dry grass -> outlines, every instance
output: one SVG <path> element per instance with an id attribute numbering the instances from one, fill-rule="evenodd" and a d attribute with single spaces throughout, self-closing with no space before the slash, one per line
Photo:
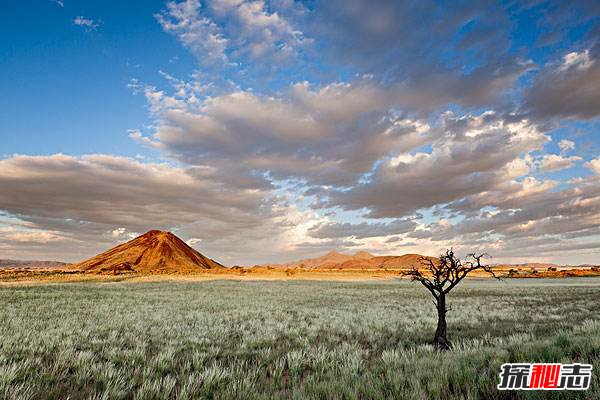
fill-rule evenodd
<path id="1" fill-rule="evenodd" d="M 159 282 L 92 282 L 4 286 L 0 291 L 0 399 L 103 399 L 288 398 L 306 399 L 325 398 L 489 399 L 517 398 L 513 394 L 496 391 L 500 363 L 514 361 L 600 362 L 600 280 L 576 278 L 569 280 L 466 281 L 450 298 L 449 332 L 457 347 L 451 352 L 439 355 L 427 344 L 435 328 L 435 315 L 427 292 L 405 281 L 365 282 L 270 281 L 234 280 L 189 281 L 184 279 Z M 597 373 L 587 393 L 552 393 L 552 398 L 600 398 L 600 384 Z M 547 398 L 544 393 L 522 393 L 527 398 Z"/>

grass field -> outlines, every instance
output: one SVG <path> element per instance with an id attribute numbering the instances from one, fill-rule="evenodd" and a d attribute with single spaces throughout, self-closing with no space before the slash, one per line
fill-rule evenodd
<path id="1" fill-rule="evenodd" d="M 421 286 L 407 282 L 224 281 L 131 283 L 78 283 L 0 286 L 0 399 L 191 399 L 200 398 L 387 399 L 425 399 L 600 398 L 599 372 L 594 370 L 591 388 L 585 392 L 501 392 L 497 390 L 499 367 L 503 362 L 587 362 L 600 369 L 600 279 L 577 278 L 558 280 L 467 280 L 450 296 L 449 334 L 455 345 L 454 351 L 439 354 L 428 345 L 435 328 L 435 311 L 428 294 Z"/>

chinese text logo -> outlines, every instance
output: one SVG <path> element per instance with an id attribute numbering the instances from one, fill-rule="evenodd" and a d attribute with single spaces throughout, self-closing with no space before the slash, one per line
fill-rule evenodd
<path id="1" fill-rule="evenodd" d="M 526 363 L 508 363 L 501 366 L 499 390 L 585 390 L 589 388 L 591 379 L 592 365 L 588 364 L 563 364 L 555 363 L 551 364 L 539 363 L 532 364 Z"/>

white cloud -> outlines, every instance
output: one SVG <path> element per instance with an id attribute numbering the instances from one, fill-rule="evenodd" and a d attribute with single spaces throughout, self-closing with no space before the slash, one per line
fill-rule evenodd
<path id="1" fill-rule="evenodd" d="M 95 30 L 99 27 L 101 23 L 100 21 L 96 21 L 92 19 L 81 16 L 77 16 L 73 21 L 75 25 L 83 27 L 87 32 Z"/>
<path id="2" fill-rule="evenodd" d="M 285 198 L 277 198 L 262 181 L 249 181 L 245 179 L 222 179 L 222 172 L 211 168 L 197 167 L 176 167 L 166 164 L 144 163 L 128 158 L 96 154 L 79 157 L 57 154 L 50 156 L 14 156 L 0 160 L 0 236 L 0 244 L 10 247 L 3 254 L 19 258 L 29 258 L 35 255 L 73 261 L 89 256 L 151 229 L 164 229 L 173 230 L 184 239 L 192 238 L 202 252 L 228 263 L 275 261 L 282 251 L 293 255 L 299 244 L 311 239 L 306 231 L 320 220 L 314 211 L 300 211 Z M 3 221 L 9 224 L 7 228 L 2 228 Z M 257 254 L 259 247 L 264 250 Z"/>
<path id="3" fill-rule="evenodd" d="M 345 223 L 334 223 L 330 222 L 317 225 L 310 229 L 309 233 L 312 237 L 321 238 L 349 238 L 360 239 L 376 237 L 388 237 L 391 235 L 397 235 L 413 231 L 418 224 L 413 220 L 407 219 L 401 219 L 386 223 L 374 221 L 358 223 L 359 224 Z"/>
<path id="4" fill-rule="evenodd" d="M 263 0 L 247 1 L 215 0 L 207 2 L 206 7 L 202 6 L 199 0 L 188 0 L 178 3 L 173 1 L 168 3 L 164 11 L 155 16 L 165 31 L 177 36 L 183 45 L 187 48 L 205 65 L 217 62 L 228 64 L 233 60 L 240 59 L 242 55 L 248 55 L 255 59 L 269 56 L 279 60 L 295 54 L 298 48 L 310 43 L 299 30 L 293 28 L 289 21 L 276 11 L 272 12 L 267 10 L 267 6 Z"/>
<path id="5" fill-rule="evenodd" d="M 121 241 L 124 240 L 130 240 L 140 235 L 140 233 L 138 232 L 134 232 L 128 231 L 128 229 L 124 227 L 119 227 L 109 232 L 110 236 L 112 239 Z"/>
<path id="6" fill-rule="evenodd" d="M 219 27 L 209 18 L 201 15 L 201 6 L 199 0 L 186 0 L 186 1 L 178 3 L 172 1 L 167 3 L 167 9 L 161 13 L 155 15 L 164 30 L 169 33 L 176 35 L 183 45 L 199 58 L 202 63 L 228 62 L 226 51 L 228 40 L 223 35 Z"/>
<path id="7" fill-rule="evenodd" d="M 589 229 L 594 229 L 596 216 L 586 204 L 596 201 L 589 181 L 572 182 L 570 191 L 558 190 L 564 182 L 538 179 L 534 174 L 569 168 L 582 158 L 562 154 L 574 149 L 574 142 L 564 138 L 559 144 L 561 154 L 543 154 L 544 146 L 551 140 L 545 128 L 521 116 L 491 110 L 478 114 L 457 115 L 447 112 L 420 119 L 417 115 L 400 111 L 415 98 L 403 85 L 380 85 L 371 77 L 359 77 L 353 82 L 338 82 L 317 86 L 304 82 L 296 83 L 275 94 L 262 95 L 250 90 L 238 89 L 210 96 L 191 95 L 194 81 L 185 82 L 166 75 L 173 88 L 171 92 L 141 85 L 156 118 L 153 131 L 149 136 L 134 131 L 133 137 L 184 163 L 219 171 L 222 182 L 240 179 L 248 186 L 293 180 L 298 186 L 291 189 L 289 204 L 306 202 L 315 214 L 307 226 L 293 228 L 294 213 L 289 207 L 277 227 L 287 226 L 288 235 L 280 235 L 277 248 L 289 255 L 322 251 L 330 247 L 370 249 L 381 252 L 436 251 L 447 245 L 482 247 L 506 256 L 509 248 L 518 248 L 519 239 L 567 235 L 586 236 Z M 564 208 L 573 202 L 581 206 L 563 221 L 547 208 L 559 207 L 559 213 L 570 215 Z M 373 219 L 366 223 L 344 220 L 345 211 Z M 409 226 L 400 227 L 388 219 L 405 217 L 411 217 Z M 425 225 L 420 211 L 433 216 L 437 223 Z M 552 198 L 550 207 L 543 204 L 543 197 Z M 528 206 L 530 200 L 537 208 Z M 341 209 L 342 216 L 334 214 Z"/>
<path id="8" fill-rule="evenodd" d="M 558 144 L 561 153 L 564 153 L 575 149 L 575 142 L 572 141 L 567 139 L 562 139 Z"/>
<path id="9" fill-rule="evenodd" d="M 32 243 L 43 244 L 59 241 L 63 239 L 58 232 L 49 231 L 32 229 L 19 229 L 12 227 L 0 227 L 0 237 L 1 241 L 8 242 Z"/>
<path id="10" fill-rule="evenodd" d="M 492 114 L 486 113 L 476 116 L 455 117 L 452 113 L 446 113 L 432 130 L 442 133 L 431 143 L 432 151 L 413 154 L 405 154 L 380 163 L 374 171 L 369 181 L 355 186 L 349 190 L 338 191 L 330 193 L 330 204 L 353 210 L 367 209 L 369 216 L 375 218 L 409 216 L 419 209 L 432 207 L 461 199 L 467 196 L 487 191 L 506 181 L 528 173 L 529 168 L 525 159 L 521 160 L 521 155 L 541 148 L 550 139 L 535 126 L 524 121 L 510 122 Z"/>
<path id="11" fill-rule="evenodd" d="M 255 59 L 270 54 L 279 55 L 285 57 L 294 53 L 296 49 L 310 41 L 305 38 L 302 32 L 296 29 L 283 17 L 277 12 L 269 12 L 264 1 L 260 0 L 245 1 L 241 0 L 212 0 L 210 5 L 217 15 L 235 20 L 231 25 L 235 27 L 232 33 L 240 44 L 245 42 L 250 55 Z M 240 45 L 240 51 L 244 52 Z"/>
<path id="12" fill-rule="evenodd" d="M 581 160 L 581 157 L 576 156 L 566 157 L 560 155 L 550 154 L 542 156 L 539 162 L 539 167 L 542 172 L 549 172 L 561 170 L 570 168 L 574 166 L 576 162 Z"/>
<path id="13" fill-rule="evenodd" d="M 542 121 L 546 121 L 550 118 L 591 119 L 600 115 L 600 90 L 598 86 L 600 79 L 600 63 L 596 62 L 599 54 L 598 50 L 592 51 L 587 50 L 582 52 L 572 52 L 564 56 L 563 62 L 558 66 L 552 62 L 545 66 L 535 77 L 532 86 L 526 90 L 524 94 L 526 109 Z"/>
<path id="14" fill-rule="evenodd" d="M 588 162 L 588 163 L 585 165 L 593 171 L 598 175 L 600 175 L 600 157 L 599 157 Z"/>
<path id="15" fill-rule="evenodd" d="M 105 247 L 151 228 L 174 229 L 184 240 L 224 262 L 281 261 L 281 253 L 291 258 L 335 247 L 434 253 L 453 242 L 466 247 L 484 246 L 504 255 L 532 248 L 548 255 L 552 247 L 569 251 L 590 246 L 598 232 L 600 158 L 583 164 L 596 175 L 550 180 L 540 173 L 572 167 L 582 159 L 569 154 L 576 146 L 568 137 L 559 142 L 560 154 L 546 154 L 544 147 L 556 118 L 592 119 L 598 116 L 598 48 L 593 38 L 581 40 L 584 47 L 554 55 L 546 65 L 536 67 L 526 52 L 517 57 L 506 29 L 512 23 L 503 4 L 437 5 L 442 19 L 431 19 L 430 6 L 386 0 L 376 2 L 333 0 L 311 2 L 310 7 L 292 0 L 170 0 L 155 17 L 159 24 L 198 59 L 200 66 L 188 81 L 159 70 L 170 87 L 164 88 L 131 80 L 129 88 L 145 97 L 152 122 L 148 127 L 128 131 L 131 139 L 153 148 L 172 163 L 153 163 L 106 155 L 70 156 L 12 156 L 0 161 L 0 222 L 15 230 L 1 232 L 0 248 L 36 252 L 67 251 L 90 255 L 98 247 Z M 99 28 L 100 22 L 80 15 L 72 22 L 89 31 Z M 522 111 L 513 102 L 524 91 Z M 528 70 L 534 80 L 518 79 Z M 455 116 L 447 110 L 462 110 Z"/>
<path id="16" fill-rule="evenodd" d="M 191 238 L 186 241 L 186 242 L 188 245 L 193 247 L 195 245 L 202 242 L 202 239 L 198 238 Z"/>
<path id="17" fill-rule="evenodd" d="M 567 54 L 563 57 L 563 62 L 559 69 L 561 71 L 565 71 L 572 68 L 579 69 L 588 69 L 594 64 L 595 60 L 590 58 L 590 54 L 589 49 L 579 52 L 571 52 Z"/>
<path id="18" fill-rule="evenodd" d="M 0 208 L 14 215 L 34 216 L 105 224 L 141 231 L 151 225 L 162 228 L 203 219 L 216 219 L 222 223 L 253 225 L 260 217 L 257 210 L 263 203 L 266 192 L 257 186 L 251 189 L 225 185 L 221 182 L 217 171 L 201 167 L 185 168 L 174 167 L 167 164 L 143 163 L 128 158 L 105 155 L 89 155 L 78 157 L 57 154 L 52 156 L 14 156 L 0 161 L 0 183 L 4 189 L 0 195 Z M 203 199 L 199 203 L 193 199 Z"/>
<path id="19" fill-rule="evenodd" d="M 328 185 L 348 185 L 353 183 L 363 174 L 367 173 L 380 158 L 389 154 L 404 152 L 425 144 L 432 134 L 427 123 L 421 120 L 396 116 L 390 109 L 391 96 L 387 90 L 366 79 L 350 84 L 335 83 L 315 89 L 304 83 L 291 85 L 287 91 L 277 96 L 261 96 L 249 91 L 238 91 L 206 98 L 199 103 L 152 88 L 143 89 L 150 108 L 157 116 L 156 132 L 150 138 L 135 131 L 131 137 L 165 151 L 183 162 L 199 165 L 210 165 L 223 170 L 237 169 L 267 171 L 276 179 L 299 177 L 312 183 Z M 224 160 L 236 159 L 235 166 Z"/>

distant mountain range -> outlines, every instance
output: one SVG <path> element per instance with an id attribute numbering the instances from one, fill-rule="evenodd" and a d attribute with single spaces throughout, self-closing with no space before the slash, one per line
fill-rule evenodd
<path id="1" fill-rule="evenodd" d="M 256 267 L 275 268 L 290 268 L 343 270 L 362 269 L 407 269 L 414 266 L 420 267 L 422 258 L 437 260 L 437 257 L 425 256 L 417 254 L 406 254 L 398 256 L 393 255 L 383 256 L 375 256 L 363 250 L 353 254 L 347 254 L 331 251 L 323 256 L 280 264 L 270 264 L 260 265 Z M 511 264 L 494 264 L 495 268 L 502 270 L 508 270 L 512 269 L 545 271 L 555 269 L 588 268 L 593 265 L 581 265 L 573 266 L 548 263 L 531 262 L 533 263 Z"/>
<path id="2" fill-rule="evenodd" d="M 58 268 L 66 266 L 67 264 L 62 262 L 54 261 L 48 261 L 26 260 L 18 260 L 4 259 L 0 259 L 0 268 L 54 268 Z"/>
<path id="3" fill-rule="evenodd" d="M 227 271 L 226 267 L 200 253 L 170 232 L 152 230 L 136 238 L 89 259 L 75 264 L 69 264 L 53 261 L 0 260 L 0 269 L 61 269 L 93 273 L 119 274 L 132 272 L 146 274 L 189 273 L 208 270 L 217 271 Z M 265 269 L 344 270 L 398 270 L 421 266 L 423 258 L 437 261 L 436 257 L 413 254 L 376 256 L 365 251 L 360 251 L 353 254 L 346 254 L 335 251 L 331 251 L 322 256 L 287 263 L 258 265 L 251 268 L 255 272 Z M 523 264 L 499 264 L 494 267 L 512 273 L 558 272 L 570 269 L 592 267 L 587 265 L 583 266 L 564 266 L 548 263 L 525 263 Z M 245 269 L 237 266 L 231 270 Z"/>
<path id="4" fill-rule="evenodd" d="M 364 251 L 358 252 L 352 255 L 340 253 L 335 251 L 332 251 L 320 257 L 305 259 L 293 262 L 282 264 L 271 264 L 263 265 L 260 267 L 281 268 L 295 268 L 318 269 L 405 269 L 420 265 L 422 258 L 437 259 L 434 257 L 424 256 L 417 254 L 407 254 L 399 256 L 376 256 Z"/>

